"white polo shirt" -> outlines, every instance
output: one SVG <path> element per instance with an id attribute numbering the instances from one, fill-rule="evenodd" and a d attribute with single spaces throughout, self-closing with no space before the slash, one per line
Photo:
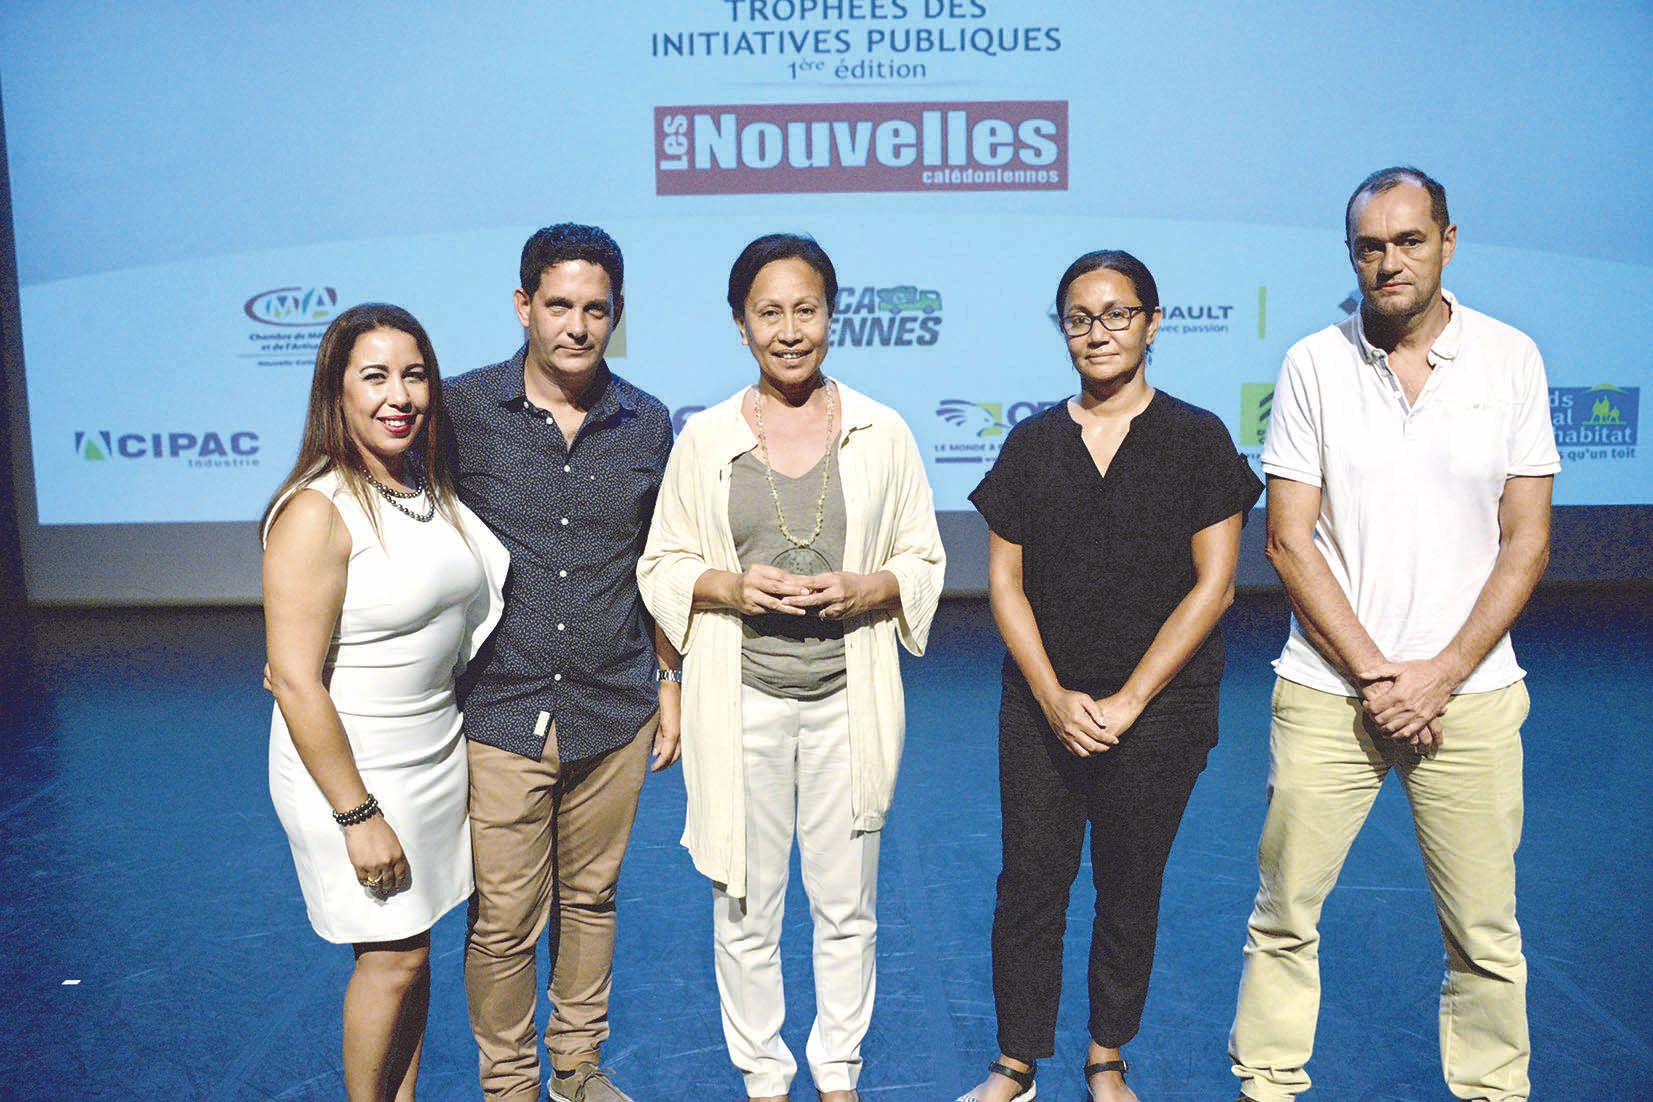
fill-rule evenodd
<path id="1" fill-rule="evenodd" d="M 1365 340 L 1360 312 L 1297 343 L 1288 352 L 1278 381 L 1261 461 L 1266 474 L 1321 487 L 1321 505 L 1313 537 L 1365 630 L 1386 657 L 1397 662 L 1434 657 L 1461 629 L 1492 570 L 1499 548 L 1498 509 L 1506 478 L 1555 474 L 1561 467 L 1551 425 L 1545 368 L 1535 343 L 1520 331 L 1464 306 L 1443 292 L 1451 308 L 1450 322 L 1429 351 L 1432 372 L 1416 401 L 1409 404 L 1384 352 Z M 1274 667 L 1279 677 L 1330 693 L 1358 696 L 1358 689 L 1308 641 L 1294 615 L 1289 640 Z M 1524 677 L 1506 633 L 1457 691 L 1482 692 L 1505 687 Z"/>

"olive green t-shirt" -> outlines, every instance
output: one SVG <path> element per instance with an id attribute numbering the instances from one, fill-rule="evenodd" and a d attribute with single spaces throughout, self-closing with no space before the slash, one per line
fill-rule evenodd
<path id="1" fill-rule="evenodd" d="M 810 470 L 796 480 L 775 472 L 775 495 L 771 494 L 761 456 L 755 450 L 739 456 L 733 464 L 728 514 L 741 569 L 756 563 L 772 564 L 777 556 L 794 545 L 781 534 L 774 507 L 777 495 L 790 532 L 804 539 L 814 530 L 817 504 L 821 499 L 822 464 L 830 464 L 822 530 L 810 547 L 826 559 L 822 572 L 842 570 L 845 541 L 845 507 L 834 447 Z M 814 614 L 802 617 L 771 613 L 743 618 L 742 683 L 778 697 L 800 700 L 818 700 L 842 688 L 847 681 L 842 621 L 827 621 Z"/>

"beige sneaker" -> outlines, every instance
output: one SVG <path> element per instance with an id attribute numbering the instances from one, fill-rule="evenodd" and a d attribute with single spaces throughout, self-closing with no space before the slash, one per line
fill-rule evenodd
<path id="1" fill-rule="evenodd" d="M 574 1072 L 566 1077 L 552 1076 L 548 1085 L 548 1091 L 551 1102 L 634 1102 L 631 1098 L 614 1085 L 606 1073 L 594 1063 L 586 1062 L 578 1065 Z"/>

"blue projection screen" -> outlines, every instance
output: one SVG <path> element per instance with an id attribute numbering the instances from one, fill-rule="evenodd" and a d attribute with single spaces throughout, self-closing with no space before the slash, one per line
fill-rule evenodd
<path id="1" fill-rule="evenodd" d="M 749 382 L 754 372 L 722 302 L 728 263 L 751 236 L 779 229 L 808 230 L 832 253 L 842 282 L 827 370 L 903 412 L 926 458 L 939 509 L 960 512 L 1011 424 L 1074 390 L 1050 298 L 1063 267 L 1091 247 L 1126 247 L 1154 270 L 1166 308 L 1149 381 L 1218 414 L 1255 459 L 1284 349 L 1355 307 L 1340 218 L 1351 187 L 1374 167 L 1414 162 L 1446 183 L 1460 242 L 1446 282 L 1462 301 L 1527 330 L 1544 351 L 1563 466 L 1558 505 L 1653 504 L 1653 450 L 1638 440 L 1653 297 L 1649 68 L 1653 61 L 1653 9 L 1642 3 L 1594 6 L 1587 18 L 1500 5 L 1194 5 L 1139 9 L 1037 0 L 619 0 L 601 5 L 171 4 L 11 3 L 0 14 L 0 58 L 26 393 L 13 402 L 26 566 L 35 600 L 247 599 L 257 595 L 255 519 L 295 456 L 315 348 L 330 317 L 359 300 L 397 301 L 426 322 L 448 376 L 510 356 L 522 338 L 510 305 L 521 241 L 539 225 L 567 219 L 603 224 L 626 250 L 626 312 L 610 363 L 683 416 Z"/>

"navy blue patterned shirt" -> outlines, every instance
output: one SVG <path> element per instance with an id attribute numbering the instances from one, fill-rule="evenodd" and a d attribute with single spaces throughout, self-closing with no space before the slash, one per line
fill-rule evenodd
<path id="1" fill-rule="evenodd" d="M 505 544 L 513 557 L 503 616 L 493 638 L 467 670 L 461 689 L 466 737 L 537 760 L 554 721 L 560 761 L 579 761 L 625 746 L 657 706 L 652 626 L 640 598 L 634 574 L 672 441 L 670 415 L 663 403 L 601 367 L 597 396 L 571 443 L 549 415 L 529 402 L 524 387 L 525 346 L 512 359 L 447 380 L 443 388 L 454 429 L 453 452 L 459 496 Z"/>

